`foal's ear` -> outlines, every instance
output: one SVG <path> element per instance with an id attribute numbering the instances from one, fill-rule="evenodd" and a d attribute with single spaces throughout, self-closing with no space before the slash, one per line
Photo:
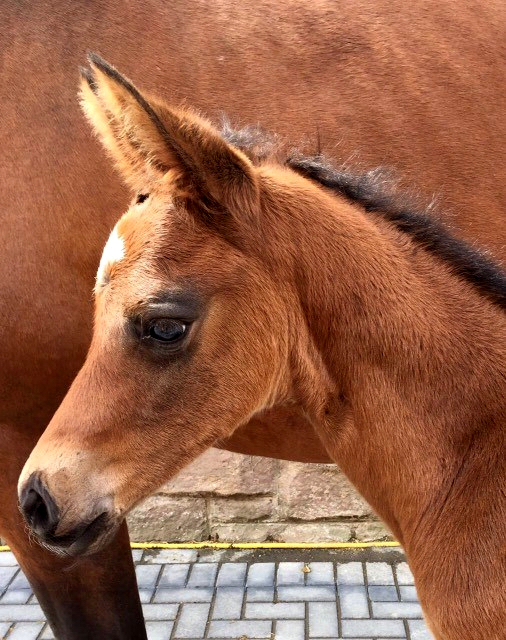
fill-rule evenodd
<path id="1" fill-rule="evenodd" d="M 145 190 L 149 182 L 170 172 L 178 196 L 190 200 L 209 213 L 225 209 L 237 214 L 250 210 L 258 200 L 258 186 L 255 168 L 242 152 L 228 144 L 207 121 L 192 113 L 170 108 L 156 101 L 147 99 L 131 83 L 97 55 L 93 54 L 89 56 L 90 70 L 82 70 L 81 101 L 85 113 L 106 148 L 110 152 L 125 180 L 134 190 Z"/>

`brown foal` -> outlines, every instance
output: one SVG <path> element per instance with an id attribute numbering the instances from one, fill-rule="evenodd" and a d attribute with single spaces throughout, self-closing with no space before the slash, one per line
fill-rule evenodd
<path id="1" fill-rule="evenodd" d="M 411 564 L 426 617 L 438 640 L 504 640 L 506 636 L 506 455 L 506 275 L 482 254 L 455 238 L 435 220 L 380 192 L 375 174 L 359 178 L 332 169 L 317 158 L 256 156 L 247 132 L 222 135 L 203 118 L 147 98 L 98 56 L 91 56 L 91 70 L 83 73 L 82 104 L 89 120 L 136 197 L 115 227 L 104 250 L 97 275 L 95 329 L 87 360 L 27 462 L 19 480 L 20 502 L 30 526 L 50 548 L 74 556 L 99 550 L 112 538 L 127 512 L 201 452 L 267 410 L 286 407 L 310 422 L 331 459 L 337 462 L 403 544 Z"/>

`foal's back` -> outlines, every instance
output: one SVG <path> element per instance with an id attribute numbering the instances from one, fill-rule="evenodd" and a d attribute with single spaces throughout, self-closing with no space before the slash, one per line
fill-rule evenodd
<path id="1" fill-rule="evenodd" d="M 0 321 L 2 411 L 0 422 L 22 424 L 37 431 L 47 422 L 82 361 L 89 341 L 91 318 L 91 289 L 99 255 L 110 228 L 125 205 L 126 194 L 86 130 L 76 102 L 77 67 L 91 48 L 173 104 L 184 100 L 213 117 L 223 110 L 240 123 L 257 122 L 296 141 L 306 137 L 306 148 L 366 167 L 386 164 L 395 167 L 406 182 L 415 183 L 427 198 L 435 193 L 455 216 L 453 220 L 464 236 L 493 250 L 500 259 L 505 247 L 506 176 L 504 84 L 506 5 L 500 0 L 429 0 L 411 4 L 402 0 L 220 1 L 103 0 L 77 3 L 65 0 L 44 4 L 4 2 L 1 44 L 3 54 L 0 135 L 4 162 L 0 163 L 0 211 L 4 244 L 0 257 L 1 304 L 6 311 Z"/>

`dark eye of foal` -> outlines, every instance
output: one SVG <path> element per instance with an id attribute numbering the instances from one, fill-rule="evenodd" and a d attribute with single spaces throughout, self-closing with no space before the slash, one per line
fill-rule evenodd
<path id="1" fill-rule="evenodd" d="M 140 204 L 142 203 L 149 198 L 149 194 L 139 194 L 136 199 L 136 204 Z"/>
<path id="2" fill-rule="evenodd" d="M 147 328 L 146 338 L 147 336 L 157 341 L 167 343 L 176 343 L 184 337 L 187 331 L 188 327 L 186 323 L 179 320 L 167 318 L 159 318 L 150 322 Z"/>

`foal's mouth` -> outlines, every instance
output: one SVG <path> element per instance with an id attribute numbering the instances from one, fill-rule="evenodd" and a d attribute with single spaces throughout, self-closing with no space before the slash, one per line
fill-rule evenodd
<path id="1" fill-rule="evenodd" d="M 42 534 L 36 534 L 40 544 L 55 554 L 75 557 L 90 555 L 97 552 L 105 546 L 114 535 L 117 530 L 119 523 L 112 520 L 108 512 L 103 512 L 89 522 L 80 525 L 68 533 L 60 536 L 53 533 Z"/>

